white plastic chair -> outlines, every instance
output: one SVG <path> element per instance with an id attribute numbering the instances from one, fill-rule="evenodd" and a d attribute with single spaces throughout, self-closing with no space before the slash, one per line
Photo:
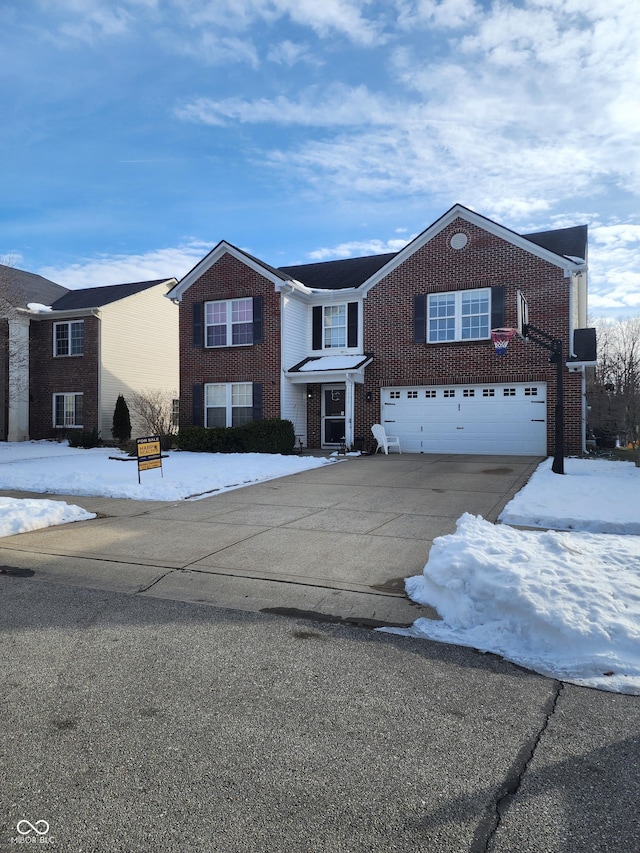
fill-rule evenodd
<path id="1" fill-rule="evenodd" d="M 372 432 L 377 443 L 376 454 L 381 448 L 388 455 L 390 447 L 397 447 L 399 453 L 402 453 L 400 445 L 399 437 L 388 436 L 384 428 L 381 424 L 374 424 L 372 427 Z"/>

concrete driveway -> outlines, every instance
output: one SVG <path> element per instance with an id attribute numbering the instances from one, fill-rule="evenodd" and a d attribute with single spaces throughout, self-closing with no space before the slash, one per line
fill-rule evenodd
<path id="1" fill-rule="evenodd" d="M 464 511 L 495 521 L 502 508 L 526 482 L 540 459 L 514 456 L 397 455 L 348 457 L 336 464 L 189 502 L 167 503 L 70 496 L 58 497 L 100 515 L 98 519 L 2 538 L 0 564 L 34 571 L 37 578 L 80 586 L 255 611 L 299 614 L 365 624 L 410 624 L 419 616 L 436 616 L 432 611 L 409 602 L 404 595 L 403 578 L 423 571 L 434 538 L 454 531 L 456 521 Z"/>

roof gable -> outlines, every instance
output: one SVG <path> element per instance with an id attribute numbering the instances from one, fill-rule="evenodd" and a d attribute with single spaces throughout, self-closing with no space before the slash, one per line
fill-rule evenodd
<path id="1" fill-rule="evenodd" d="M 53 303 L 51 307 L 56 311 L 64 311 L 97 308 L 110 304 L 164 283 L 168 283 L 176 279 L 161 279 L 151 281 L 95 287 L 69 291 Z"/>
<path id="2" fill-rule="evenodd" d="M 366 292 L 453 222 L 457 219 L 462 219 L 517 246 L 522 249 L 564 270 L 567 276 L 570 271 L 582 268 L 583 263 L 572 259 L 548 248 L 548 245 L 559 245 L 561 241 L 557 241 L 551 236 L 555 232 L 541 232 L 537 235 L 529 235 L 529 237 L 542 237 L 539 241 L 525 237 L 457 203 L 441 217 L 391 258 L 391 260 L 370 277 L 362 288 Z M 578 230 L 587 227 L 577 225 Z M 586 229 L 583 237 L 586 244 Z"/>
<path id="3" fill-rule="evenodd" d="M 180 300 L 189 287 L 196 281 L 222 257 L 226 254 L 229 254 L 248 266 L 256 272 L 275 283 L 286 281 L 287 277 L 284 273 L 225 241 L 221 241 L 206 256 L 171 289 L 167 295 L 171 299 Z"/>

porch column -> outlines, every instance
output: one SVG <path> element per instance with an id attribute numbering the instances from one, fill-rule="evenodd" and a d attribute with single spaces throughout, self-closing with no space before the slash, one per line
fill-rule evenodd
<path id="1" fill-rule="evenodd" d="M 354 381 L 348 373 L 345 378 L 345 444 L 348 450 L 353 447 L 354 439 Z"/>
<path id="2" fill-rule="evenodd" d="M 29 440 L 29 318 L 24 316 L 17 316 L 8 320 L 9 328 L 8 355 L 9 360 L 8 371 L 9 384 L 8 405 L 8 421 L 7 440 L 11 442 Z"/>

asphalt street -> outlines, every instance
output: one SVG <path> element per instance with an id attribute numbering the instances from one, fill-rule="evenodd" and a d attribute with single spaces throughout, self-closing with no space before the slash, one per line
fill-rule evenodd
<path id="1" fill-rule="evenodd" d="M 2 650 L 0 756 L 0 850 L 49 849 L 64 851 L 210 851 L 214 853 L 392 853 L 396 851 L 535 853 L 640 851 L 639 794 L 640 701 L 635 697 L 593 691 L 555 682 L 472 650 L 353 627 L 80 587 L 14 574 L 0 575 Z"/>
<path id="2" fill-rule="evenodd" d="M 453 531 L 462 511 L 494 519 L 536 467 L 536 458 L 403 455 L 359 458 L 193 502 L 166 503 L 58 496 L 98 514 L 95 519 L 2 538 L 0 549 L 0 850 L 49 849 L 75 853 L 204 851 L 210 853 L 619 853 L 640 852 L 640 697 L 593 691 L 545 678 L 472 650 L 374 631 L 374 624 L 409 624 L 418 617 L 437 618 L 435 611 L 407 601 L 402 578 L 422 571 L 434 538 Z"/>

